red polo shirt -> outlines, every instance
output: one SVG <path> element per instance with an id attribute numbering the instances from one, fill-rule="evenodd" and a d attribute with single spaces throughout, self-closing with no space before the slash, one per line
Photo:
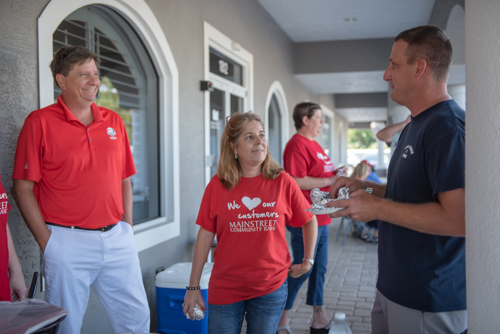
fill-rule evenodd
<path id="1" fill-rule="evenodd" d="M 43 218 L 48 222 L 69 226 L 78 226 L 86 228 L 97 228 L 116 223 L 122 219 L 123 211 L 121 186 L 122 180 L 136 173 L 128 139 L 123 121 L 115 112 L 92 103 L 91 107 L 94 118 L 93 122 L 87 127 L 77 119 L 64 103 L 61 95 L 55 104 L 32 112 L 26 119 L 18 139 L 15 160 L 13 179 L 31 180 L 36 182 L 34 190 Z"/>

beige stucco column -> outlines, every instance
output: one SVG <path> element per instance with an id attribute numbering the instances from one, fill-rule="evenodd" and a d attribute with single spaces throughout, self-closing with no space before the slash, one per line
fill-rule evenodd
<path id="1" fill-rule="evenodd" d="M 499 168 L 500 164 L 499 144 L 500 140 L 500 39 L 497 35 L 500 31 L 500 2 L 496 0 L 475 0 L 466 2 L 465 15 L 466 73 L 467 96 L 466 129 L 466 258 L 467 282 L 467 300 L 469 327 L 469 333 L 498 333 L 500 329 L 500 176 Z"/>

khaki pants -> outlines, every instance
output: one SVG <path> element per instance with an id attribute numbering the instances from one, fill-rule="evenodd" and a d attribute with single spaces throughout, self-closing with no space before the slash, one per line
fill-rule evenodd
<path id="1" fill-rule="evenodd" d="M 447 312 L 424 312 L 417 310 L 404 307 L 389 300 L 378 291 L 371 315 L 372 329 L 372 334 L 444 334 L 448 333 L 453 334 L 459 334 L 463 332 L 467 329 L 467 310 Z"/>

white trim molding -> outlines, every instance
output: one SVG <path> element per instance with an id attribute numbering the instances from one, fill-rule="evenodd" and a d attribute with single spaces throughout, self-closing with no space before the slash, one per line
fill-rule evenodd
<path id="1" fill-rule="evenodd" d="M 245 49 L 236 41 L 232 40 L 207 22 L 204 20 L 204 29 L 203 33 L 204 37 L 204 80 L 211 81 L 220 89 L 243 97 L 244 103 L 244 111 L 249 111 L 254 109 L 253 100 L 254 70 L 253 55 Z M 225 79 L 210 72 L 210 48 L 214 49 L 242 65 L 243 73 L 243 82 L 242 86 Z M 204 125 L 205 133 L 205 184 L 207 185 L 211 179 L 209 162 L 210 152 L 210 92 L 205 90 L 204 95 L 205 123 Z"/>
<path id="2" fill-rule="evenodd" d="M 103 5 L 114 9 L 135 29 L 150 54 L 159 78 L 160 140 L 160 148 L 162 153 L 160 159 L 161 179 L 165 180 L 161 187 L 160 195 L 163 200 L 161 207 L 161 217 L 141 224 L 134 227 L 135 239 L 138 251 L 142 251 L 180 235 L 179 165 L 179 135 L 178 131 L 179 113 L 179 73 L 172 53 L 163 31 L 155 15 L 144 0 L 51 0 L 44 9 L 38 19 L 39 80 L 39 98 L 40 108 L 52 104 L 54 95 L 53 80 L 49 65 L 53 57 L 52 43 L 53 33 L 62 21 L 73 12 L 82 7 L 90 5 Z"/>

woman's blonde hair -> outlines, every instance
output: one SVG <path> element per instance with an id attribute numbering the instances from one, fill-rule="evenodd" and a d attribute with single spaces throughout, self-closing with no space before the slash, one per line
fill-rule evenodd
<path id="1" fill-rule="evenodd" d="M 229 143 L 233 143 L 236 147 L 238 145 L 238 141 L 243 131 L 244 126 L 250 122 L 257 121 L 261 124 L 262 128 L 264 128 L 264 123 L 258 115 L 252 112 L 239 112 L 230 116 L 222 135 L 220 144 L 221 150 L 220 159 L 217 170 L 217 174 L 222 184 L 226 189 L 230 190 L 238 185 L 241 177 L 241 168 L 239 160 L 235 159 L 235 155 Z M 275 180 L 283 170 L 272 158 L 268 148 L 266 157 L 261 166 L 264 178 Z"/>
<path id="2" fill-rule="evenodd" d="M 371 166 L 362 162 L 355 167 L 355 168 L 351 176 L 351 177 L 359 179 L 363 179 L 366 176 L 371 172 Z"/>

